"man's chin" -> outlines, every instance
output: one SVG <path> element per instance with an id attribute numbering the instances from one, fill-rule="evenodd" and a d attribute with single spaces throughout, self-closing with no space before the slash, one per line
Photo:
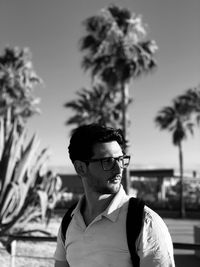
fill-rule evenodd
<path id="1" fill-rule="evenodd" d="M 117 183 L 108 183 L 110 184 L 106 187 L 102 189 L 102 192 L 105 194 L 115 194 L 119 192 L 121 186 L 121 182 Z"/>

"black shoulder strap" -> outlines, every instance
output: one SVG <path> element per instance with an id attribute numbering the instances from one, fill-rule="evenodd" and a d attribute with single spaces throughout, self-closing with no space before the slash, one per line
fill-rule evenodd
<path id="1" fill-rule="evenodd" d="M 64 244 L 65 244 L 66 235 L 67 229 L 71 220 L 72 217 L 71 216 L 72 211 L 73 211 L 77 204 L 77 203 L 73 205 L 67 210 L 67 211 L 63 217 L 61 223 L 61 238 Z"/>
<path id="2" fill-rule="evenodd" d="M 140 259 L 137 253 L 136 248 L 136 241 L 140 233 L 143 224 L 143 220 L 144 202 L 140 199 L 131 197 L 129 201 L 127 216 L 126 222 L 127 240 L 128 245 L 131 256 L 131 259 L 134 267 L 139 267 L 140 265 Z"/>

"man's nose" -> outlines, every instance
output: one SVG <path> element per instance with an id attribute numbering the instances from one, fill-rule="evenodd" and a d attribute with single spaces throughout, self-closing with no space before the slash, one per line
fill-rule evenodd
<path id="1" fill-rule="evenodd" d="M 123 170 L 123 166 L 121 161 L 118 159 L 115 160 L 114 169 L 115 171 L 120 172 Z"/>

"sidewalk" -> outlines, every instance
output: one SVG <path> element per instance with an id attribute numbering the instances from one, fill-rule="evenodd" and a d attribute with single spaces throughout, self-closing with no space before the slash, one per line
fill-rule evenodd
<path id="1" fill-rule="evenodd" d="M 186 220 L 178 219 L 164 219 L 164 220 L 168 227 L 172 238 L 173 242 L 188 243 L 194 243 L 194 236 L 193 231 L 194 225 L 198 225 L 200 224 L 200 220 L 194 220 L 184 219 Z M 175 263 L 176 267 L 200 267 L 200 258 L 195 257 L 194 251 L 190 250 L 176 249 L 174 252 Z"/>
<path id="2" fill-rule="evenodd" d="M 193 254 L 175 254 L 175 266 L 178 267 L 200 267 L 200 258 L 198 258 Z"/>

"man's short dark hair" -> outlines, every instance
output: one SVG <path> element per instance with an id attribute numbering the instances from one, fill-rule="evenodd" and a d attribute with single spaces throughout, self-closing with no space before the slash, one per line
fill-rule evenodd
<path id="1" fill-rule="evenodd" d="M 87 125 L 84 125 L 79 127 L 74 130 L 70 140 L 70 143 L 68 148 L 69 154 L 69 156 L 72 162 L 76 160 L 81 160 L 90 159 L 93 155 L 93 148 L 95 144 L 100 143 L 104 143 L 113 141 L 117 141 L 121 148 L 123 153 L 124 153 L 125 147 L 125 141 L 121 130 L 108 127 L 97 124 L 91 124 Z"/>

